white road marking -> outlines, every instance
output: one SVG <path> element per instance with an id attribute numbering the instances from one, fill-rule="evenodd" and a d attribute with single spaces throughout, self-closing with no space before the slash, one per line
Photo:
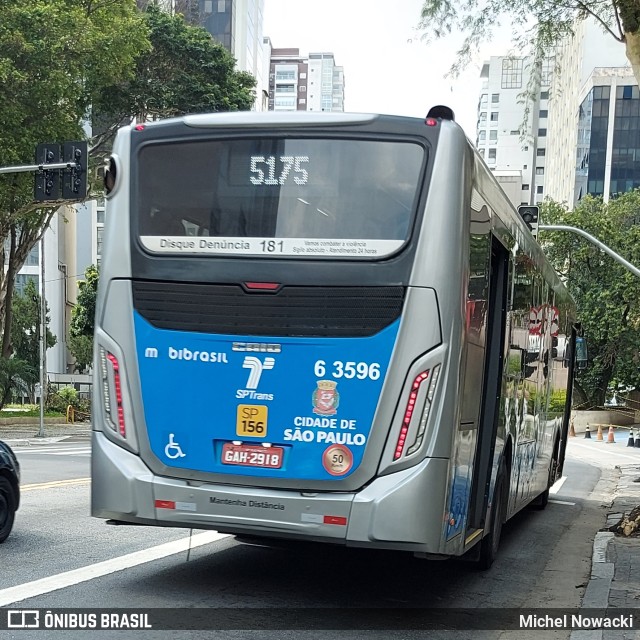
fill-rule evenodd
<path id="1" fill-rule="evenodd" d="M 588 449 L 597 455 L 605 454 L 609 455 L 613 455 L 619 457 L 629 459 L 640 463 L 640 455 L 635 456 L 627 455 L 610 450 L 605 448 L 606 446 L 606 442 L 602 448 L 595 451 L 593 445 L 587 445 L 579 443 L 572 442 L 571 445 L 573 447 L 580 447 L 584 449 Z"/>
<path id="2" fill-rule="evenodd" d="M 90 448 L 85 450 L 72 450 L 57 452 L 53 452 L 49 454 L 44 455 L 67 456 L 71 456 L 88 457 L 91 453 Z"/>
<path id="3" fill-rule="evenodd" d="M 120 571 L 129 568 L 186 551 L 190 547 L 195 548 L 230 536 L 213 531 L 209 531 L 192 536 L 191 541 L 188 537 L 125 555 L 84 567 L 30 582 L 0 590 L 0 608 L 11 604 L 48 593 Z"/>
<path id="4" fill-rule="evenodd" d="M 20 454 L 33 454 L 37 453 L 48 454 L 53 454 L 57 453 L 59 455 L 66 453 L 90 452 L 92 448 L 85 446 L 80 447 L 63 447 L 65 448 L 55 447 L 33 449 L 27 448 L 23 449 L 15 448 L 14 451 Z"/>
<path id="5" fill-rule="evenodd" d="M 554 494 L 558 493 L 558 492 L 563 485 L 567 479 L 566 475 L 561 477 L 561 478 L 557 480 L 555 484 L 549 489 L 549 494 Z"/>
<path id="6" fill-rule="evenodd" d="M 551 503 L 563 505 L 574 506 L 577 504 L 574 502 L 565 501 L 553 499 L 549 499 L 548 502 Z"/>

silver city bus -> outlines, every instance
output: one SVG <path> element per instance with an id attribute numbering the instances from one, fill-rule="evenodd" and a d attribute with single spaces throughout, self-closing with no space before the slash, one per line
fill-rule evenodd
<path id="1" fill-rule="evenodd" d="M 107 210 L 96 318 L 92 474 L 92 515 L 118 523 L 213 529 L 254 541 L 294 539 L 408 551 L 426 557 L 464 555 L 489 567 L 496 553 L 503 522 L 533 501 L 543 507 L 564 462 L 574 359 L 558 357 L 557 344 L 575 341 L 575 318 L 571 299 L 528 229 L 446 108 L 435 108 L 426 119 L 354 114 L 227 113 L 191 116 L 125 127 L 119 131 L 106 174 Z"/>

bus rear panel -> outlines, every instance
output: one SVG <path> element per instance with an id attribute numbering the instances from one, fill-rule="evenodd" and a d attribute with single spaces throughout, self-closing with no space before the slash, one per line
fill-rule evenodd
<path id="1" fill-rule="evenodd" d="M 297 117 L 256 114 L 216 114 L 127 127 L 119 132 L 113 153 L 96 321 L 92 515 L 124 523 L 203 528 L 255 537 L 303 539 L 458 556 L 483 536 L 474 534 L 470 514 L 473 499 L 481 501 L 482 519 L 491 504 L 484 491 L 472 491 L 474 454 L 479 448 L 485 351 L 470 348 L 467 303 L 470 223 L 469 200 L 477 161 L 460 129 L 451 122 L 359 115 Z M 547 487 L 551 453 L 541 444 L 528 472 L 528 501 Z M 485 455 L 484 484 L 493 482 L 510 426 L 501 418 Z M 459 396 L 472 369 L 480 372 L 468 423 Z M 523 498 L 512 501 L 512 512 L 522 507 Z M 516 220 L 509 233 L 523 234 Z"/>

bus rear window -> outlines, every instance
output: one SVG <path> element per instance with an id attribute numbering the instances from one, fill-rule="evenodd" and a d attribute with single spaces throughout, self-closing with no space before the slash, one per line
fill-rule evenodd
<path id="1" fill-rule="evenodd" d="M 423 147 L 413 142 L 330 139 L 272 138 L 150 143 L 141 149 L 137 159 L 137 178 L 134 182 L 132 218 L 137 225 L 141 243 L 149 252 L 175 253 L 334 257 L 381 258 L 396 251 L 407 241 L 414 213 L 425 152 Z"/>

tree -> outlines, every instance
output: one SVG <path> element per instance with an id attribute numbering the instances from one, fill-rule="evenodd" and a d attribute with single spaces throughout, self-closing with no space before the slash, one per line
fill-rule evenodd
<path id="1" fill-rule="evenodd" d="M 187 25 L 182 15 L 171 15 L 158 9 L 154 4 L 149 4 L 143 14 L 152 47 L 148 52 L 138 58 L 133 76 L 103 89 L 94 107 L 96 115 L 106 125 L 97 143 L 108 141 L 124 118 L 134 116 L 140 121 L 178 116 L 190 113 L 250 110 L 255 100 L 254 88 L 257 81 L 249 74 L 235 69 L 235 60 L 223 46 L 215 41 L 205 29 Z"/>
<path id="2" fill-rule="evenodd" d="M 519 51 L 531 50 L 535 63 L 541 62 L 551 49 L 572 32 L 576 22 L 590 17 L 596 20 L 608 34 L 626 46 L 626 54 L 640 85 L 640 2 L 636 0 L 577 0 L 573 1 L 557 0 L 424 0 L 419 27 L 424 30 L 426 36 L 437 38 L 458 31 L 466 34 L 456 62 L 451 69 L 455 75 L 463 68 L 481 42 L 490 40 L 494 28 L 505 18 L 511 18 L 514 34 L 514 43 Z"/>
<path id="3" fill-rule="evenodd" d="M 582 400 L 588 402 L 590 406 L 603 406 L 607 391 L 611 385 L 640 386 L 640 280 L 592 244 L 576 235 L 565 232 L 541 231 L 540 236 L 546 253 L 557 270 L 567 281 L 567 286 L 577 302 L 579 319 L 583 324 L 587 340 L 589 361 L 587 369 L 579 374 L 577 387 Z M 605 204 L 600 197 L 585 196 L 571 212 L 564 206 L 549 201 L 542 206 L 541 216 L 546 224 L 564 224 L 579 228 L 594 236 L 633 264 L 640 264 L 640 190 L 625 193 Z"/>
<path id="4" fill-rule="evenodd" d="M 40 363 L 41 309 L 41 298 L 33 280 L 28 280 L 23 293 L 14 296 L 12 303 L 13 309 L 13 320 L 11 330 L 11 337 L 12 357 L 17 359 L 27 364 L 31 371 L 39 371 Z M 52 348 L 57 343 L 57 339 L 48 328 L 50 319 L 47 306 L 46 325 L 46 348 Z M 29 396 L 33 399 L 35 395 L 34 380 L 30 379 L 25 381 Z"/>
<path id="5" fill-rule="evenodd" d="M 20 389 L 27 393 L 29 392 L 28 387 L 34 385 L 39 376 L 38 371 L 26 362 L 17 358 L 6 358 L 0 357 L 0 409 L 9 401 L 13 389 Z"/>
<path id="6" fill-rule="evenodd" d="M 104 88 L 133 75 L 136 58 L 150 47 L 144 22 L 136 8 L 134 0 L 76 0 L 0 0 L 0 124 L 0 166 L 33 164 L 36 144 L 84 138 L 83 124 L 89 116 L 91 105 Z M 33 202 L 33 174 L 24 173 L 0 175 L 0 261 L 8 270 L 0 269 L 0 328 L 3 334 L 1 356 L 8 359 L 11 354 L 11 304 L 14 277 L 47 226 L 58 204 L 43 206 Z"/>
<path id="7" fill-rule="evenodd" d="M 91 265 L 85 271 L 85 280 L 78 282 L 78 292 L 77 301 L 72 311 L 70 333 L 69 348 L 76 362 L 76 370 L 83 371 L 91 365 L 92 360 L 96 302 L 99 277 L 99 271 L 96 265 Z"/>
<path id="8" fill-rule="evenodd" d="M 234 71 L 235 60 L 202 29 L 188 27 L 180 16 L 172 17 L 152 6 L 144 13 L 137 10 L 135 0 L 0 0 L 0 124 L 0 166 L 33 164 L 34 148 L 40 142 L 56 142 L 85 138 L 84 126 L 89 120 L 100 121 L 101 133 L 92 140 L 92 159 L 103 153 L 115 130 L 126 117 L 161 117 L 191 112 L 247 109 L 251 107 L 255 80 L 248 74 Z M 29 252 L 41 236 L 61 202 L 42 205 L 33 202 L 33 174 L 0 174 L 0 262 L 8 268 L 0 270 L 0 330 L 2 334 L 0 356 L 10 358 L 13 283 Z"/>

